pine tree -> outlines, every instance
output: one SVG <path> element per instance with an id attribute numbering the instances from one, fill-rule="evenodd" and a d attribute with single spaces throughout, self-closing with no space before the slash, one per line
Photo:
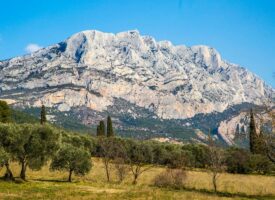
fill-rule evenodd
<path id="1" fill-rule="evenodd" d="M 46 110 L 44 105 L 42 105 L 41 110 L 41 115 L 40 122 L 42 125 L 46 123 L 47 119 L 46 121 Z"/>
<path id="2" fill-rule="evenodd" d="M 0 101 L 0 122 L 5 123 L 11 122 L 11 110 L 8 105 L 6 101 Z"/>
<path id="3" fill-rule="evenodd" d="M 250 115 L 250 120 L 249 129 L 250 145 L 250 149 L 251 153 L 256 154 L 257 152 L 257 138 L 256 127 L 254 117 L 253 111 L 251 108 Z"/>
<path id="4" fill-rule="evenodd" d="M 112 124 L 112 121 L 110 116 L 108 116 L 107 119 L 107 137 L 113 137 L 114 135 Z"/>

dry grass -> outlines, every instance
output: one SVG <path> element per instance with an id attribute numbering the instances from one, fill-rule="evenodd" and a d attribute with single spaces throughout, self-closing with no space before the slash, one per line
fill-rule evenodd
<path id="1" fill-rule="evenodd" d="M 197 171 L 190 171 L 187 173 L 186 190 L 160 189 L 151 186 L 156 175 L 166 170 L 160 167 L 155 167 L 141 175 L 136 186 L 131 185 L 132 178 L 130 173 L 124 182 L 119 184 L 114 172 L 111 177 L 111 183 L 107 183 L 103 166 L 99 159 L 94 158 L 92 171 L 84 177 L 73 177 L 73 183 L 61 182 L 67 179 L 67 173 L 61 172 L 50 172 L 47 165 L 41 171 L 35 171 L 27 170 L 27 176 L 28 182 L 20 184 L 12 183 L 7 183 L 0 180 L 0 199 L 75 199 L 110 199 L 114 200 L 121 199 L 137 199 L 141 200 L 146 199 L 162 199 L 166 200 L 173 199 L 196 199 L 200 200 L 231 199 L 257 199 L 262 198 L 259 196 L 274 195 L 268 199 L 275 198 L 275 177 L 268 176 L 248 175 L 244 175 L 222 174 L 219 179 L 218 184 L 218 190 L 226 195 L 235 194 L 230 197 L 226 197 L 220 194 L 220 196 L 212 194 L 211 176 L 207 172 Z M 12 169 L 16 176 L 19 175 L 19 166 L 14 163 Z M 3 169 L 0 173 L 1 176 L 4 171 Z M 258 195 L 254 197 L 248 195 Z M 266 196 L 261 199 L 266 199 Z"/>

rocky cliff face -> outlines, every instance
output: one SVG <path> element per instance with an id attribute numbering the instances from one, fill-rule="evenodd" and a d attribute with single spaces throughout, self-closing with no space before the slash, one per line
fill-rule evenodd
<path id="1" fill-rule="evenodd" d="M 223 112 L 232 106 L 244 103 L 260 104 L 265 99 L 271 97 L 274 90 L 268 86 L 258 77 L 244 68 L 223 60 L 220 55 L 215 49 L 205 46 L 196 46 L 190 47 L 173 45 L 168 41 L 157 42 L 154 38 L 147 36 L 142 36 L 136 31 L 131 31 L 114 34 L 95 31 L 84 31 L 74 35 L 60 43 L 40 50 L 32 54 L 14 58 L 0 62 L 0 98 L 14 100 L 16 105 L 22 107 L 38 107 L 42 104 L 61 112 L 72 112 L 77 115 L 79 120 L 87 124 L 95 122 L 96 114 L 113 111 L 112 115 L 126 114 L 134 118 L 144 117 L 144 113 L 139 110 L 144 109 L 151 114 L 146 116 L 161 120 L 184 120 L 192 118 L 197 114 L 209 114 L 215 112 Z M 120 110 L 115 108 L 118 101 L 121 103 Z"/>

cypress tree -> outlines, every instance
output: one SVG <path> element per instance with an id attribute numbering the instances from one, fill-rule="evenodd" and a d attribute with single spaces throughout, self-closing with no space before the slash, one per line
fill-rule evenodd
<path id="1" fill-rule="evenodd" d="M 40 121 L 41 125 L 45 124 L 46 122 L 46 110 L 44 105 L 42 105 L 41 110 L 41 114 L 40 112 L 41 116 Z"/>
<path id="2" fill-rule="evenodd" d="M 251 108 L 250 115 L 250 119 L 249 130 L 250 146 L 250 152 L 254 154 L 257 153 L 257 138 L 256 127 L 254 117 L 253 111 Z"/>
<path id="3" fill-rule="evenodd" d="M 102 119 L 97 127 L 97 136 L 105 136 L 105 125 L 103 120 Z"/>
<path id="4" fill-rule="evenodd" d="M 262 127 L 261 126 L 260 132 L 257 138 L 257 152 L 258 154 L 267 155 L 267 149 L 266 147 L 264 135 Z"/>
<path id="5" fill-rule="evenodd" d="M 100 128 L 98 124 L 97 127 L 97 136 L 100 136 Z"/>
<path id="6" fill-rule="evenodd" d="M 107 137 L 113 137 L 114 135 L 112 124 L 112 121 L 110 116 L 108 116 L 107 119 Z"/>
<path id="7" fill-rule="evenodd" d="M 0 122 L 5 123 L 11 122 L 11 110 L 8 105 L 6 101 L 1 101 L 0 99 Z"/>

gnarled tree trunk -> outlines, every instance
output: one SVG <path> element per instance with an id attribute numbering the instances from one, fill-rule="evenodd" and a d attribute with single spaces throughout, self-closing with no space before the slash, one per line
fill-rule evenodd
<path id="1" fill-rule="evenodd" d="M 4 177 L 4 180 L 9 181 L 14 181 L 14 177 L 12 172 L 9 166 L 9 163 L 7 163 L 5 164 L 6 170 Z"/>
<path id="2" fill-rule="evenodd" d="M 27 164 L 23 159 L 21 162 L 21 168 L 20 177 L 22 180 L 26 180 L 26 174 Z"/>
<path id="3" fill-rule="evenodd" d="M 73 170 L 70 170 L 69 173 L 68 182 L 72 182 L 72 176 Z"/>

